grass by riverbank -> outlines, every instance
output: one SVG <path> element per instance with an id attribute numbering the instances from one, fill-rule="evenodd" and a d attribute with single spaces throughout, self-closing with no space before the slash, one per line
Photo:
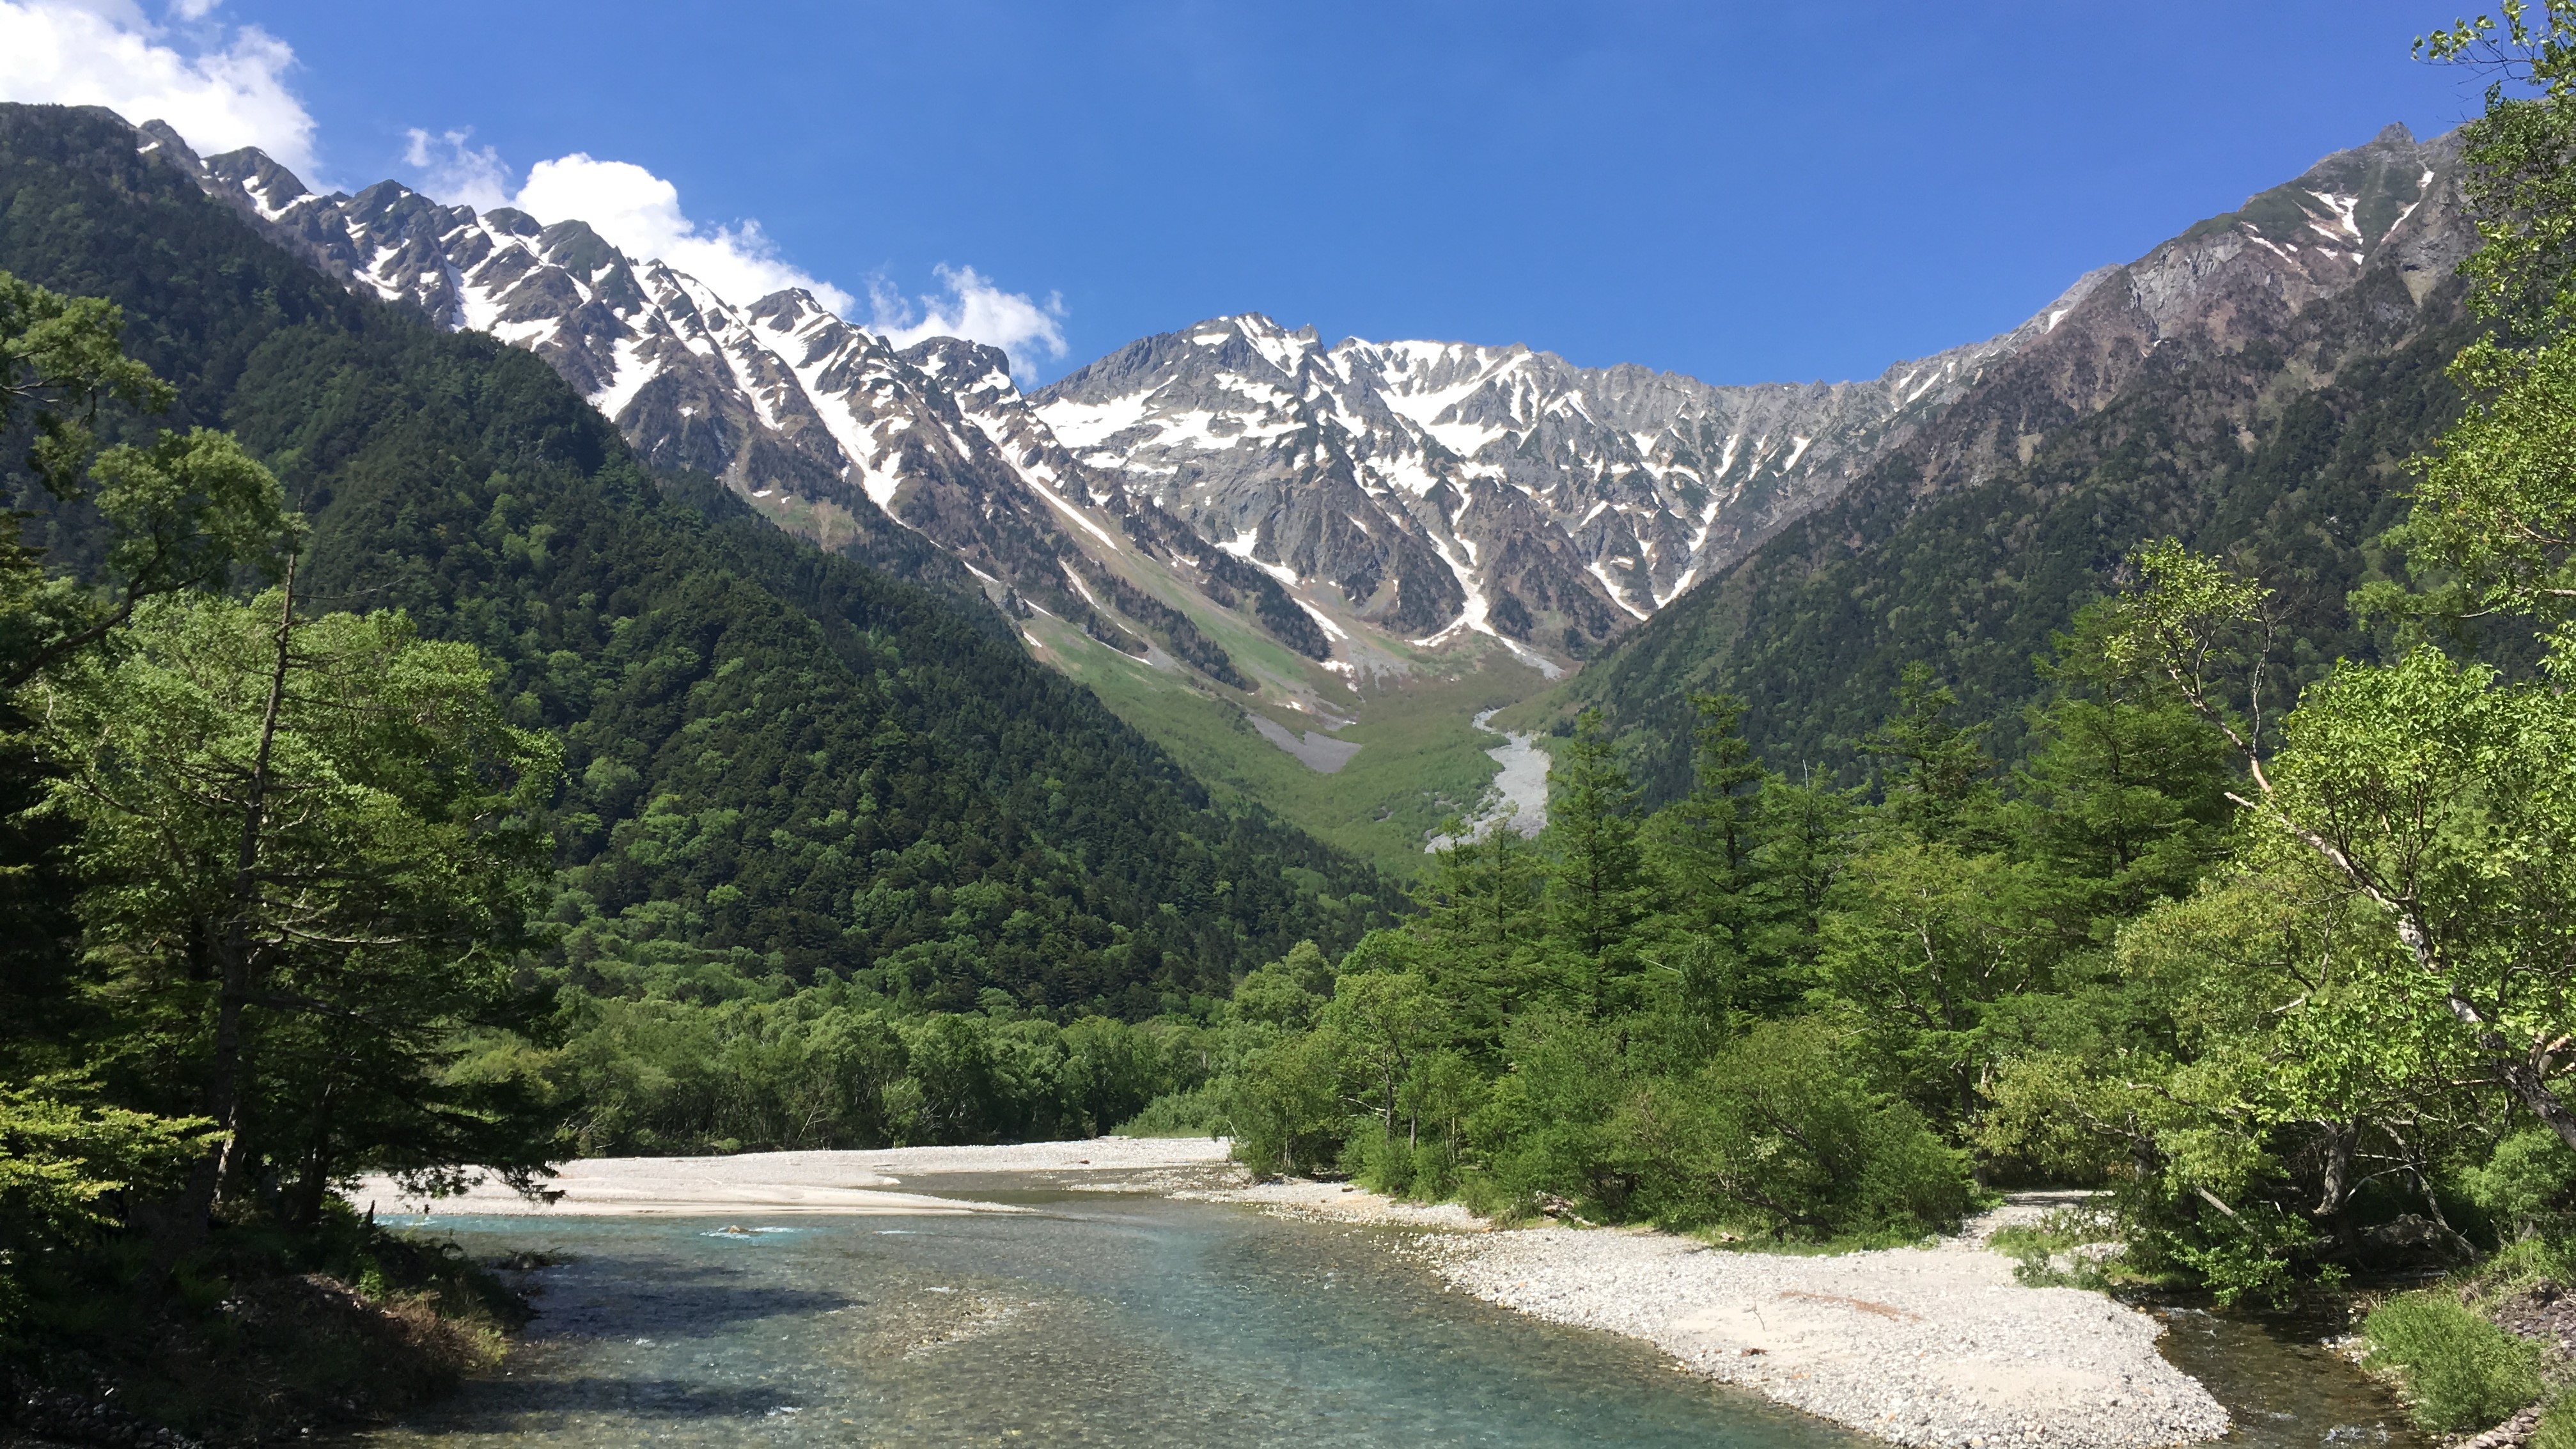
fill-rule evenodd
<path id="1" fill-rule="evenodd" d="M 53 1439 L 77 1432 L 81 1442 L 248 1444 L 298 1437 L 307 1431 L 375 1422 L 451 1390 L 463 1377 L 498 1363 L 507 1333 L 529 1317 L 525 1303 L 493 1274 L 448 1245 L 383 1230 L 342 1211 L 311 1233 L 252 1226 L 221 1229 L 169 1274 L 158 1272 L 140 1238 L 118 1239 L 79 1254 L 61 1253 L 33 1270 L 6 1354 L 11 1426 L 18 1434 Z"/>

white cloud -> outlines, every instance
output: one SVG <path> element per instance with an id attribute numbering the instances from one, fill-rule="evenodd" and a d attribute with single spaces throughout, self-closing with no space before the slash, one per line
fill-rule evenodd
<path id="1" fill-rule="evenodd" d="M 107 105 L 131 121 L 166 120 L 203 155 L 255 145 L 317 187 L 314 120 L 285 82 L 297 62 L 290 46 L 255 25 L 228 26 L 212 18 L 223 0 L 169 0 L 158 23 L 134 0 L 0 0 L 0 101 Z M 576 153 L 534 165 L 520 186 L 493 146 L 473 146 L 470 131 L 412 129 L 404 157 L 421 191 L 481 209 L 510 204 L 546 222 L 580 219 L 632 257 L 663 260 L 739 304 L 791 287 L 806 290 L 826 307 L 847 317 L 858 298 L 786 261 L 755 220 L 709 227 L 686 216 L 674 184 L 637 165 Z M 868 287 L 874 327 L 901 346 L 931 336 L 958 336 L 1001 348 L 1017 359 L 1065 356 L 1062 300 L 1005 291 L 971 267 L 938 267 L 939 293 L 909 299 L 881 278 Z"/>
<path id="2" fill-rule="evenodd" d="M 845 313 L 856 301 L 849 292 L 785 262 L 755 220 L 706 228 L 683 214 L 675 185 L 640 166 L 577 153 L 536 164 L 508 203 L 546 223 L 580 219 L 629 256 L 659 260 L 702 281 L 720 297 L 743 304 L 781 290 L 801 287 L 834 312 Z M 478 155 L 499 166 L 488 150 Z"/>
<path id="3" fill-rule="evenodd" d="M 296 59 L 288 45 L 255 26 L 228 28 L 204 22 L 217 0 L 180 0 L 171 7 L 175 19 L 191 23 L 184 37 L 153 21 L 131 0 L 0 0 L 0 100 L 31 103 L 92 104 L 111 107 L 131 122 L 165 119 L 203 155 L 255 145 L 311 183 L 315 181 L 314 121 L 284 82 Z"/>
<path id="4" fill-rule="evenodd" d="M 547 223 L 580 219 L 632 258 L 661 261 L 696 278 L 728 301 L 743 304 L 784 289 L 801 288 L 838 315 L 850 316 L 856 300 L 849 292 L 785 261 L 755 220 L 709 227 L 686 216 L 675 184 L 640 166 L 579 153 L 535 164 L 519 186 L 493 147 L 472 147 L 469 132 L 412 130 L 406 157 L 424 193 L 483 209 L 510 205 Z M 1063 358 L 1068 348 L 1060 326 L 1066 312 L 1058 295 L 1043 300 L 1003 290 L 971 267 L 936 267 L 941 293 L 908 299 L 880 276 L 869 283 L 870 326 L 901 347 L 930 336 L 956 336 L 999 347 L 1016 359 Z"/>
<path id="5" fill-rule="evenodd" d="M 468 147 L 471 130 L 450 130 L 434 137 L 422 128 L 409 128 L 404 160 L 416 176 L 418 190 L 439 200 L 486 210 L 510 204 L 511 179 L 509 169 L 492 146 Z"/>
<path id="6" fill-rule="evenodd" d="M 1043 304 L 1022 293 L 1005 292 L 970 266 L 952 268 L 943 264 L 935 269 L 946 294 L 908 300 L 881 278 L 871 281 L 872 326 L 900 348 L 934 335 L 958 337 L 1000 348 L 1013 357 L 1015 370 L 1022 370 L 1031 353 L 1042 351 L 1051 359 L 1061 359 L 1068 349 L 1060 324 L 1066 314 L 1060 295 L 1051 293 Z"/>

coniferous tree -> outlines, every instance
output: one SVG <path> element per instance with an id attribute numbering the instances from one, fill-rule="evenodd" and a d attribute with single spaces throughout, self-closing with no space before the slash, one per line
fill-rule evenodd
<path id="1" fill-rule="evenodd" d="M 1884 787 L 1887 822 L 1924 840 L 1970 844 L 1982 839 L 1995 798 L 1991 763 L 1982 746 L 1983 726 L 1957 724 L 1952 717 L 1958 703 L 1955 692 L 1937 680 L 1928 664 L 1917 660 L 1905 666 L 1896 693 L 1896 712 L 1860 744 L 1861 753 L 1887 760 L 1893 765 Z"/>
<path id="2" fill-rule="evenodd" d="M 1598 1011 L 1614 981 L 1635 968 L 1630 929 L 1648 913 L 1649 897 L 1639 839 L 1638 792 L 1618 762 L 1598 711 L 1587 711 L 1552 764 L 1548 819 L 1541 841 L 1551 860 L 1548 900 L 1550 939 L 1568 983 Z"/>

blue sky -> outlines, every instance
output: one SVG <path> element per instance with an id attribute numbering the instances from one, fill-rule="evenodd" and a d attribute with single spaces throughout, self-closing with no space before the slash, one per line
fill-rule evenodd
<path id="1" fill-rule="evenodd" d="M 2453 15 L 2418 3 L 1681 4 L 1418 0 L 1295 4 L 1116 3 L 592 4 L 452 0 L 433 8 L 311 0 L 181 0 L 183 13 L 80 0 L 182 58 L 241 54 L 264 33 L 274 82 L 309 120 L 310 166 L 341 185 L 392 175 L 457 190 L 474 170 L 507 195 L 536 163 L 576 153 L 636 165 L 669 182 L 700 233 L 755 220 L 775 262 L 839 286 L 863 321 L 961 320 L 958 281 L 1006 304 L 979 325 L 1010 331 L 1023 375 L 1049 378 L 1138 336 L 1241 309 L 1342 334 L 1530 343 L 1591 366 L 1630 361 L 1725 382 L 1849 377 L 2013 326 L 2089 266 L 2124 259 L 2396 120 L 2432 135 L 2478 109 L 2477 79 L 2410 61 L 2409 39 Z M 0 25 L 35 9 L 74 0 L 0 0 Z"/>

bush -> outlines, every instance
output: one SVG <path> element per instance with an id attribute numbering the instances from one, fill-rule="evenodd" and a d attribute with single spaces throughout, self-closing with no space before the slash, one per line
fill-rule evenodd
<path id="1" fill-rule="evenodd" d="M 1656 1082 L 1639 1091 L 1621 1115 L 1617 1134 L 1639 1184 L 1639 1207 L 1675 1226 L 1724 1221 L 1812 1241 L 1861 1234 L 1917 1234 L 1954 1229 L 1975 1198 L 1963 1155 L 1942 1143 L 1912 1107 L 1870 1087 L 1831 1026 L 1813 1018 L 1761 1024 L 1721 1053 L 1695 1078 Z"/>
<path id="2" fill-rule="evenodd" d="M 2445 1432 L 2482 1429 L 2499 1422 L 2541 1395 L 2538 1349 L 2447 1297 L 2414 1294 L 2392 1300 L 2367 1317 L 2362 1333 L 2373 1348 L 2367 1366 L 2401 1373 L 2413 1417 L 2428 1432 Z"/>
<path id="3" fill-rule="evenodd" d="M 2460 1187 L 2490 1221 L 2499 1237 L 2507 1239 L 2530 1232 L 2564 1228 L 2569 1220 L 2567 1207 L 2576 1184 L 2576 1155 L 2552 1132 L 2534 1127 L 2504 1138 L 2485 1163 L 2473 1166 L 2460 1173 Z"/>
<path id="4" fill-rule="evenodd" d="M 2576 1391 L 2561 1391 L 2547 1406 L 2530 1442 L 2530 1449 L 2576 1449 Z"/>
<path id="5" fill-rule="evenodd" d="M 1167 1093 L 1152 1100 L 1142 1111 L 1114 1129 L 1114 1136 L 1138 1138 L 1216 1137 L 1224 1134 L 1227 1127 L 1226 1102 L 1234 1084 L 1221 1078 L 1185 1091 Z"/>
<path id="6" fill-rule="evenodd" d="M 1457 1157 L 1444 1140 L 1409 1140 L 1403 1134 L 1386 1134 L 1378 1122 L 1363 1121 L 1345 1144 L 1340 1159 L 1341 1170 L 1364 1187 L 1392 1196 L 1420 1201 L 1439 1201 L 1458 1191 L 1459 1179 Z"/>

